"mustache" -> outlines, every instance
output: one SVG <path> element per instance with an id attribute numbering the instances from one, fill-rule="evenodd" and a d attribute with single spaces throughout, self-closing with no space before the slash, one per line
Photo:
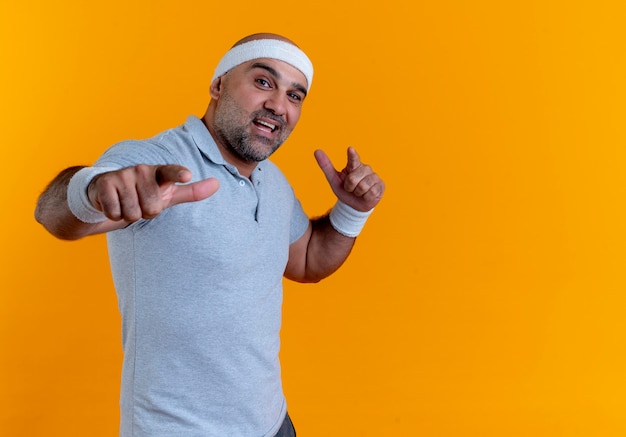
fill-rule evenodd
<path id="1" fill-rule="evenodd" d="M 266 118 L 276 122 L 282 127 L 286 124 L 286 120 L 281 116 L 277 115 L 274 113 L 270 111 L 266 110 L 260 110 L 253 112 L 251 115 L 252 120 L 259 118 Z"/>

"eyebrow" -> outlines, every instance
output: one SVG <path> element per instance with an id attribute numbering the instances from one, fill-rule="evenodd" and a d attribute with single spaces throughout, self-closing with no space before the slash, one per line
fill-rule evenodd
<path id="1" fill-rule="evenodd" d="M 269 65 L 259 62 L 250 65 L 250 70 L 257 68 L 263 69 L 265 70 L 277 79 L 280 80 L 282 76 L 277 70 Z M 307 92 L 306 88 L 302 85 L 296 82 L 292 82 L 290 85 L 302 93 L 303 93 L 306 98 Z"/>

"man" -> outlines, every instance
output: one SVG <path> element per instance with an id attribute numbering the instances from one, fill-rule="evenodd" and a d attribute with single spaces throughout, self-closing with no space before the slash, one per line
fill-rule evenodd
<path id="1" fill-rule="evenodd" d="M 92 167 L 72 167 L 61 172 L 40 196 L 35 218 L 60 239 L 76 239 L 106 231 L 113 275 L 122 318 L 124 356 L 121 396 L 121 436 L 153 436 L 261 436 L 296 435 L 287 413 L 281 382 L 278 357 L 282 299 L 282 277 L 302 282 L 316 282 L 333 273 L 345 261 L 368 215 L 381 199 L 385 185 L 369 166 L 362 164 L 356 150 L 349 148 L 346 168 L 337 172 L 324 152 L 316 150 L 315 157 L 338 200 L 328 215 L 312 220 L 307 217 L 284 176 L 267 158 L 286 140 L 297 122 L 314 73 L 308 57 L 290 40 L 275 34 L 255 34 L 238 41 L 220 61 L 210 87 L 211 100 L 203 119 L 190 116 L 185 124 L 145 141 L 124 141 L 107 150 Z"/>

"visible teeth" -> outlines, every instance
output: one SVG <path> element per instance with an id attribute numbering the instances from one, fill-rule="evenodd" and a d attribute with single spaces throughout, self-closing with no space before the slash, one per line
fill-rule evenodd
<path id="1" fill-rule="evenodd" d="M 265 126 L 272 130 L 272 131 L 276 129 L 276 125 L 268 123 L 264 121 L 257 121 L 258 124 Z"/>

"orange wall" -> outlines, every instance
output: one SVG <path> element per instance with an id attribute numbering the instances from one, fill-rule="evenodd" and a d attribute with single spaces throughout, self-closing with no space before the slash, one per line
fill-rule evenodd
<path id="1" fill-rule="evenodd" d="M 102 237 L 71 243 L 53 240 L 31 217 L 39 190 L 64 166 L 91 163 L 108 145 L 121 139 L 146 137 L 204 112 L 212 69 L 226 47 L 245 34 L 261 31 L 281 32 L 297 41 L 316 62 L 316 77 L 299 128 L 276 156 L 310 214 L 323 213 L 333 200 L 311 153 L 323 147 L 335 161 L 343 161 L 345 146 L 354 145 L 385 179 L 389 189 L 345 267 L 333 277 L 317 285 L 287 284 L 282 356 L 288 404 L 301 436 L 626 436 L 625 404 L 626 380 L 625 261 L 626 117 L 625 7 L 623 1 L 407 1 L 369 2 L 324 0 L 304 3 L 156 1 L 62 1 L 8 2 L 0 2 L 0 98 L 3 163 L 0 289 L 0 436 L 111 436 L 117 434 L 119 369 L 121 357 L 119 320 Z"/>

